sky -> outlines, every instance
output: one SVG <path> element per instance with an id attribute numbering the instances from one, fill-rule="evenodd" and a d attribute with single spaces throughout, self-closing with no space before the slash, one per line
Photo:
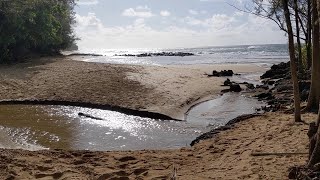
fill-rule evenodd
<path id="1" fill-rule="evenodd" d="M 77 41 L 80 48 L 106 48 L 111 49 L 134 48 L 182 48 L 195 47 L 218 46 L 241 45 L 266 44 L 277 44 L 286 43 L 285 33 L 273 22 L 269 20 L 257 17 L 251 14 L 244 13 L 237 10 L 228 4 L 243 8 L 249 5 L 251 0 L 78 0 L 78 4 L 75 9 L 76 15 L 75 33 L 81 40 Z"/>

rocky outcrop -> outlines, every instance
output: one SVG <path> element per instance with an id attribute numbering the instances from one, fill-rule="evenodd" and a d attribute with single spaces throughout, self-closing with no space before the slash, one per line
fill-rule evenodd
<path id="1" fill-rule="evenodd" d="M 73 53 L 66 56 L 93 56 L 97 57 L 100 56 L 104 56 L 100 54 L 86 53 Z"/>
<path id="2" fill-rule="evenodd" d="M 234 74 L 235 73 L 231 70 L 224 70 L 219 72 L 215 70 L 213 70 L 212 74 L 208 74 L 208 77 L 218 77 L 229 76 L 233 76 Z"/>
<path id="3" fill-rule="evenodd" d="M 290 64 L 289 62 L 285 63 L 282 62 L 282 63 L 275 65 L 272 66 L 270 70 L 266 71 L 266 73 L 264 73 L 261 77 L 261 79 L 265 79 L 267 78 L 274 79 L 278 79 L 283 78 L 289 76 L 290 79 Z"/>

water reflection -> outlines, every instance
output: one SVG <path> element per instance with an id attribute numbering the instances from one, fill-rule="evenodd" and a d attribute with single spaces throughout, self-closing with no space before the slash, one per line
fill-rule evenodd
<path id="1" fill-rule="evenodd" d="M 255 113 L 257 108 L 259 108 L 265 104 L 255 99 L 244 96 L 242 96 L 238 93 L 226 93 L 218 98 L 202 103 L 198 105 L 188 112 L 187 120 L 191 123 L 200 124 L 209 126 L 218 127 L 226 124 L 230 120 L 240 115 L 244 114 L 248 114 Z"/>
<path id="2" fill-rule="evenodd" d="M 14 148 L 35 149 L 37 148 L 30 148 L 32 144 L 38 148 L 80 149 L 99 150 L 122 150 L 145 149 L 159 149 L 180 147 L 186 145 L 201 132 L 193 128 L 186 122 L 163 121 L 126 115 L 121 113 L 111 111 L 78 107 L 64 106 L 45 106 L 11 105 L 1 105 L 0 108 L 1 115 L 0 119 L 1 133 L 0 145 L 3 147 Z M 78 116 L 79 112 L 100 118 L 101 120 Z M 12 142 L 9 147 L 8 142 Z"/>
<path id="3" fill-rule="evenodd" d="M 185 122 L 168 121 L 164 121 L 127 115 L 117 112 L 112 111 L 68 106 L 45 106 L 23 105 L 0 105 L 0 147 L 7 148 L 20 148 L 32 150 L 36 150 L 46 148 L 99 150 L 103 151 L 110 150 L 127 150 L 150 149 L 163 149 L 187 146 L 191 141 L 202 133 L 213 128 L 207 125 L 219 126 L 223 125 L 229 120 L 239 115 L 254 112 L 255 107 L 263 105 L 256 100 L 244 97 L 237 94 L 226 94 L 218 98 L 201 104 L 192 109 L 189 113 Z M 79 113 L 87 114 L 90 117 L 78 116 Z"/>
<path id="4" fill-rule="evenodd" d="M 73 134 L 70 129 L 77 126 L 77 122 L 66 119 L 62 116 L 54 116 L 51 114 L 47 113 L 46 108 L 39 106 L 15 105 L 7 105 L 3 106 L 0 106 L 0 120 L 1 130 L 2 134 L 5 134 L 11 138 L 5 138 L 2 136 L 7 141 L 1 141 L 0 145 L 7 144 L 11 141 L 11 148 L 25 148 L 38 149 L 42 147 L 63 148 L 67 149 L 71 147 L 70 142 L 72 142 L 74 138 Z M 64 137 L 63 139 L 60 137 Z"/>

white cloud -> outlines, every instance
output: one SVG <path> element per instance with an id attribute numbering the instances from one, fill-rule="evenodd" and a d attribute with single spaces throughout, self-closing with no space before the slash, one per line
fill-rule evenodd
<path id="1" fill-rule="evenodd" d="M 200 13 L 197 11 L 192 9 L 191 8 L 188 12 L 193 15 L 198 15 Z"/>
<path id="2" fill-rule="evenodd" d="M 100 2 L 97 0 L 80 0 L 76 3 L 79 5 L 96 5 Z"/>
<path id="3" fill-rule="evenodd" d="M 197 19 L 193 17 L 187 17 L 186 16 L 185 21 L 188 25 L 195 26 L 201 26 L 206 27 L 210 29 L 221 30 L 225 30 L 229 29 L 232 25 L 233 22 L 235 22 L 235 18 L 233 17 L 228 16 L 224 14 L 216 14 L 211 17 L 212 18 L 204 19 Z"/>
<path id="4" fill-rule="evenodd" d="M 131 8 L 125 9 L 122 13 L 123 16 L 132 17 L 147 18 L 149 18 L 155 15 L 151 12 L 151 9 L 146 6 L 138 6 L 135 8 Z"/>
<path id="5" fill-rule="evenodd" d="M 160 10 L 160 15 L 164 17 L 167 17 L 171 15 L 171 13 L 169 11 L 165 10 L 161 11 Z"/>
<path id="6" fill-rule="evenodd" d="M 217 45 L 255 44 L 268 43 L 286 43 L 284 33 L 281 32 L 273 22 L 249 14 L 246 22 L 240 23 L 237 21 L 236 16 L 229 16 L 222 14 L 217 14 L 207 19 L 189 19 L 193 21 L 194 26 L 202 26 L 201 30 L 186 26 L 176 25 L 168 26 L 161 30 L 156 29 L 151 27 L 146 23 L 144 18 L 135 19 L 131 25 L 106 27 L 94 13 L 90 13 L 85 16 L 76 15 L 77 26 L 75 28 L 75 32 L 82 40 L 78 42 L 79 48 L 163 48 L 186 47 L 191 47 Z M 189 22 L 185 19 L 184 24 Z"/>
<path id="7" fill-rule="evenodd" d="M 77 14 L 75 15 L 76 21 L 76 26 L 80 28 L 99 28 L 103 26 L 101 20 L 96 17 L 95 13 L 88 13 L 88 15 L 86 16 L 81 16 Z"/>

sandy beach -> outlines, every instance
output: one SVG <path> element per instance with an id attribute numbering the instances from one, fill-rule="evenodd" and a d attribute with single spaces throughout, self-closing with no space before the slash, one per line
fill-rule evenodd
<path id="1" fill-rule="evenodd" d="M 2 179 L 8 178 L 27 179 L 141 179 L 168 179 L 175 174 L 177 179 L 287 179 L 289 166 L 304 164 L 307 159 L 307 155 L 281 155 L 252 156 L 252 152 L 269 153 L 306 153 L 308 142 L 307 134 L 308 125 L 302 124 L 292 124 L 292 116 L 283 114 L 273 113 L 269 113 L 264 116 L 253 118 L 238 124 L 233 129 L 222 132 L 213 138 L 202 142 L 191 148 L 185 148 L 174 150 L 166 150 L 160 151 L 155 150 L 114 152 L 67 151 L 59 150 L 49 150 L 33 152 L 22 150 L 0 150 L 1 154 L 0 177 Z M 315 119 L 315 115 L 306 114 L 303 118 L 309 122 Z"/>
<path id="2" fill-rule="evenodd" d="M 262 116 L 252 118 L 243 122 L 236 124 L 234 128 L 221 132 L 213 138 L 199 143 L 192 147 L 170 150 L 153 150 L 109 152 L 76 151 L 54 150 L 32 151 L 1 149 L 0 179 L 170 179 L 173 175 L 178 179 L 287 179 L 288 170 L 289 166 L 304 164 L 308 155 L 280 155 L 252 156 L 253 152 L 268 153 L 306 153 L 308 142 L 307 136 L 308 124 L 293 124 L 292 115 L 277 113 L 267 113 Z M 192 105 L 206 99 L 212 98 L 220 94 L 221 86 L 225 78 L 212 77 L 208 78 L 206 74 L 213 70 L 231 69 L 237 73 L 260 72 L 264 70 L 261 66 L 249 65 L 171 66 L 138 66 L 89 63 L 60 58 L 38 60 L 31 63 L 4 66 L 0 68 L 1 100 L 41 100 L 79 102 L 118 106 L 131 109 L 147 111 L 164 114 L 173 118 L 181 119 L 183 115 Z M 308 122 L 316 119 L 314 114 L 304 114 L 303 119 Z"/>
<path id="3" fill-rule="evenodd" d="M 24 63 L 10 66 L 0 67 L 0 83 L 1 85 L 0 100 L 16 100 L 20 101 L 31 100 L 65 101 L 69 102 L 88 103 L 100 105 L 105 105 L 118 106 L 135 110 L 153 112 L 163 114 L 176 119 L 182 119 L 185 112 L 193 105 L 201 100 L 212 98 L 219 94 L 221 90 L 226 88 L 221 86 L 226 78 L 213 77 L 209 78 L 205 74 L 216 70 L 233 69 L 236 73 L 263 72 L 264 69 L 255 65 L 225 65 L 191 66 L 152 66 L 122 65 L 95 63 L 90 63 L 63 58 L 55 58 L 51 59 L 42 59 L 28 63 Z"/>

